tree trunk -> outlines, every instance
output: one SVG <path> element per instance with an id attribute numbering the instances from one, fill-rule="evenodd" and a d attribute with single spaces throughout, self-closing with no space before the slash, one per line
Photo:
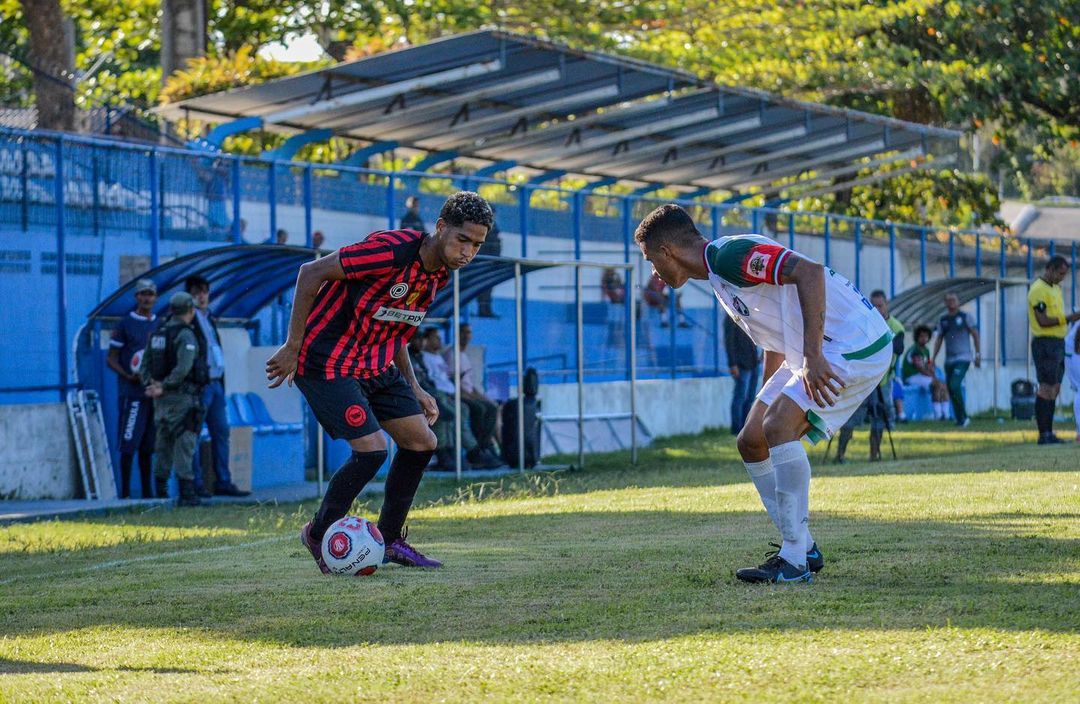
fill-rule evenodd
<path id="1" fill-rule="evenodd" d="M 29 36 L 30 51 L 29 58 L 33 68 L 33 77 L 38 117 L 38 127 L 71 132 L 75 129 L 74 79 L 74 30 L 72 22 L 64 13 L 58 0 L 21 0 Z"/>
<path id="2" fill-rule="evenodd" d="M 205 56 L 207 41 L 207 4 L 205 0 L 162 0 L 161 40 L 162 44 L 162 78 L 163 84 L 174 71 L 185 68 L 189 59 Z"/>

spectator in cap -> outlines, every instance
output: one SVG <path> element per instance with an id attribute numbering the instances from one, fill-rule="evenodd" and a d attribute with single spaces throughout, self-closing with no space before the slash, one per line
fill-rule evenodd
<path id="1" fill-rule="evenodd" d="M 110 337 L 107 365 L 118 375 L 119 424 L 119 447 L 121 476 L 120 498 L 129 498 L 131 494 L 131 477 L 135 456 L 138 455 L 141 493 L 142 498 L 152 498 L 151 466 L 154 444 L 153 402 L 148 398 L 139 373 L 139 369 L 147 340 L 160 324 L 153 310 L 157 297 L 157 287 L 153 280 L 144 278 L 136 281 L 134 288 L 135 307 L 117 323 Z"/>

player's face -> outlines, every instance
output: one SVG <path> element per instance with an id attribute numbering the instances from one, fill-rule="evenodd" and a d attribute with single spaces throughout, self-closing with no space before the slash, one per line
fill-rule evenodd
<path id="1" fill-rule="evenodd" d="M 689 278 L 688 274 L 673 255 L 671 249 L 666 245 L 650 248 L 644 242 L 639 245 L 645 260 L 651 264 L 655 275 L 659 276 L 662 281 L 673 288 L 680 288 Z"/>
<path id="2" fill-rule="evenodd" d="M 1058 284 L 1063 281 L 1068 271 L 1068 266 L 1055 267 L 1047 268 L 1047 279 L 1050 284 Z"/>
<path id="3" fill-rule="evenodd" d="M 883 318 L 887 320 L 889 316 L 887 303 L 886 299 L 879 297 L 871 297 L 871 303 Z"/>
<path id="4" fill-rule="evenodd" d="M 157 294 L 154 292 L 149 290 L 139 291 L 136 295 L 137 308 L 144 313 L 151 310 L 157 299 Z"/>
<path id="5" fill-rule="evenodd" d="M 205 310 L 209 306 L 210 293 L 209 288 L 196 288 L 189 292 L 195 302 L 195 307 L 201 310 Z"/>
<path id="6" fill-rule="evenodd" d="M 948 310 L 953 311 L 958 308 L 958 300 L 957 296 L 953 294 L 950 294 L 945 296 L 944 302 Z"/>
<path id="7" fill-rule="evenodd" d="M 436 223 L 436 234 L 440 241 L 439 254 L 443 263 L 448 269 L 455 270 L 467 265 L 475 257 L 486 238 L 488 231 L 488 227 L 467 221 L 460 226 L 451 225 L 441 218 Z"/>

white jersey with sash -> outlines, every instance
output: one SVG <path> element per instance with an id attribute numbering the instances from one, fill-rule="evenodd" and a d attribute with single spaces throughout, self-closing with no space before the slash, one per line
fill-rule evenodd
<path id="1" fill-rule="evenodd" d="M 744 329 L 757 345 L 766 350 L 782 353 L 791 366 L 801 367 L 803 363 L 803 320 L 796 286 L 780 284 L 780 273 L 785 261 L 794 253 L 775 241 L 756 233 L 723 237 L 707 244 L 705 251 L 705 261 L 714 292 L 727 313 Z M 870 303 L 846 278 L 826 266 L 825 271 L 826 300 L 823 351 L 840 355 L 847 359 L 857 359 L 859 355 L 868 356 L 891 341 L 892 334 L 887 324 Z"/>
<path id="2" fill-rule="evenodd" d="M 710 282 L 721 305 L 759 347 L 784 355 L 785 362 L 764 384 L 757 397 L 758 401 L 770 406 L 781 393 L 791 398 L 806 412 L 811 428 L 805 437 L 813 442 L 826 438 L 838 430 L 877 386 L 889 367 L 893 333 L 883 318 L 847 279 L 829 268 L 825 268 L 825 310 L 823 354 L 845 384 L 832 406 L 821 407 L 807 394 L 802 381 L 804 365 L 802 312 L 796 286 L 780 284 L 782 266 L 794 252 L 765 236 L 748 234 L 723 237 L 707 244 L 704 255 Z"/>

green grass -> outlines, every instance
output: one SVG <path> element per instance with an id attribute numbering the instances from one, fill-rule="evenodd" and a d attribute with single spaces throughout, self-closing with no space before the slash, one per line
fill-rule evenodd
<path id="1" fill-rule="evenodd" d="M 314 504 L 152 511 L 0 528 L 0 701 L 598 701 L 1076 701 L 1080 672 L 1080 448 L 1035 448 L 1021 426 L 980 421 L 965 432 L 918 424 L 894 433 L 900 462 L 818 465 L 812 487 L 812 526 L 828 563 L 813 585 L 751 586 L 734 581 L 733 568 L 757 562 L 774 535 L 726 433 L 672 439 L 642 452 L 640 468 L 630 467 L 625 454 L 588 459 L 588 470 L 456 486 L 445 479 L 429 478 L 409 525 L 417 546 L 448 563 L 440 572 L 385 568 L 370 578 L 327 578 L 319 575 L 295 536 Z M 865 432 L 853 442 L 848 458 L 865 457 Z M 357 508 L 373 518 L 376 503 Z"/>

